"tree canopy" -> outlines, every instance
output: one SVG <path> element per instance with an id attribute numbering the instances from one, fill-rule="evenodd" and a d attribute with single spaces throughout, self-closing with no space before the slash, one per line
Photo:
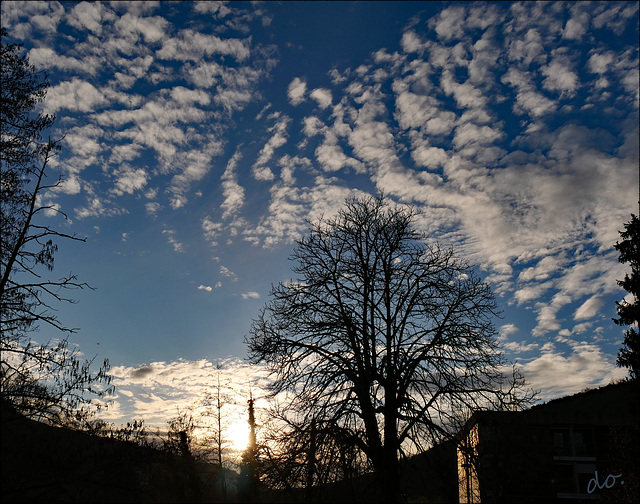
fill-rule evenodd
<path id="1" fill-rule="evenodd" d="M 42 323 L 67 335 L 75 330 L 63 325 L 56 316 L 54 305 L 60 301 L 73 301 L 64 295 L 65 290 L 89 287 L 72 275 L 52 279 L 46 275 L 53 270 L 57 239 L 82 240 L 76 236 L 63 232 L 49 224 L 47 213 L 67 216 L 54 206 L 43 204 L 43 194 L 60 184 L 60 179 L 49 183 L 48 163 L 59 148 L 58 142 L 53 140 L 42 141 L 42 133 L 53 124 L 55 117 L 37 111 L 49 85 L 46 74 L 37 71 L 21 53 L 21 45 L 6 43 L 7 31 L 2 28 L 0 89 L 1 95 L 0 120 L 1 211 L 0 216 L 0 334 L 0 389 L 3 401 L 7 401 L 27 416 L 56 423 L 70 420 L 79 414 L 78 408 L 90 401 L 86 394 L 104 395 L 109 392 L 108 364 L 106 360 L 95 373 L 90 372 L 91 361 L 79 361 L 77 349 L 71 348 L 66 338 L 38 344 L 30 336 Z"/>
<path id="2" fill-rule="evenodd" d="M 625 229 L 619 233 L 622 239 L 613 246 L 619 253 L 619 261 L 631 265 L 631 274 L 626 274 L 624 279 L 618 280 L 618 284 L 633 296 L 632 302 L 625 300 L 616 303 L 618 318 L 613 321 L 620 326 L 630 326 L 625 332 L 624 340 L 617 357 L 617 366 L 629 368 L 630 376 L 634 379 L 640 378 L 640 335 L 638 327 L 640 323 L 640 220 L 637 215 L 632 215 L 630 221 L 624 225 Z"/>

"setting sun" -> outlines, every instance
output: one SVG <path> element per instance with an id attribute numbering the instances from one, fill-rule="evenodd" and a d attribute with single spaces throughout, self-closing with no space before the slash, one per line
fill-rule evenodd
<path id="1" fill-rule="evenodd" d="M 243 419 L 239 419 L 231 424 L 226 431 L 226 438 L 231 443 L 233 450 L 244 451 L 247 447 L 249 435 L 249 427 L 247 421 Z"/>

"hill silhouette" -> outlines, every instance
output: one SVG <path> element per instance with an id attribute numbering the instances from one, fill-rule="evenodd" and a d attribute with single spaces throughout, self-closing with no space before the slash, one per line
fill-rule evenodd
<path id="1" fill-rule="evenodd" d="M 2 481 L 0 495 L 2 502 L 169 502 L 222 502 L 216 486 L 218 469 L 215 465 L 207 464 L 163 450 L 138 445 L 130 442 L 97 436 L 63 427 L 54 427 L 22 417 L 3 401 L 1 408 L 1 467 Z"/>

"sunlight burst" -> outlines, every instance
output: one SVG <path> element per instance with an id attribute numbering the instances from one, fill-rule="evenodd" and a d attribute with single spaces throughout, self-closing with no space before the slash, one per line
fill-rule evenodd
<path id="1" fill-rule="evenodd" d="M 249 427 L 246 420 L 237 420 L 229 426 L 226 432 L 226 437 L 235 450 L 242 451 L 246 449 L 247 447 L 249 436 Z"/>

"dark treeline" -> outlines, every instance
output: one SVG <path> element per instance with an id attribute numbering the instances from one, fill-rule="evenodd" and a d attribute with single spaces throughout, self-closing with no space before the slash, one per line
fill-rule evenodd
<path id="1" fill-rule="evenodd" d="M 0 432 L 2 440 L 1 465 L 2 482 L 0 496 L 1 502 L 221 502 L 381 502 L 375 489 L 374 474 L 359 474 L 353 467 L 345 479 L 338 480 L 322 475 L 309 488 L 305 460 L 292 469 L 290 459 L 278 460 L 266 458 L 252 464 L 246 452 L 234 469 L 227 464 L 222 469 L 201 446 L 189 445 L 184 430 L 162 435 L 148 435 L 141 421 L 118 429 L 103 425 L 90 431 L 49 425 L 26 418 L 2 401 Z M 403 462 L 401 471 L 403 494 L 410 502 L 457 502 L 457 488 L 455 444 L 449 443 Z M 298 474 L 299 481 L 291 474 L 285 474 L 289 469 Z"/>
<path id="2" fill-rule="evenodd" d="M 172 445 L 169 439 L 150 438 L 136 425 L 138 432 L 130 428 L 89 432 L 62 427 L 54 427 L 25 418 L 3 402 L 2 409 L 2 450 L 1 465 L 2 477 L 1 498 L 5 502 L 238 502 L 235 490 L 225 499 L 219 487 L 219 467 L 196 459 L 189 451 Z"/>

